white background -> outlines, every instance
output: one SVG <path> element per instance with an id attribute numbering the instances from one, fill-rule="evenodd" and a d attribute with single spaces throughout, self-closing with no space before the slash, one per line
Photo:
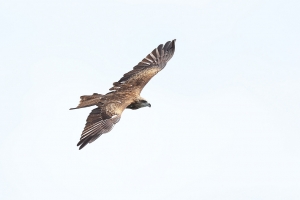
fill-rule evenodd
<path id="1" fill-rule="evenodd" d="M 137 200 L 195 200 L 204 199 L 233 200 L 300 199 L 300 15 L 300 2 L 290 0 L 233 0 L 215 1 L 178 0 L 74 1 L 63 0 L 41 1 L 0 1 L 0 81 L 1 85 L 0 136 L 0 199 L 45 200 L 61 199 L 66 200 L 97 199 L 118 200 L 122 199 Z M 136 111 L 125 110 L 121 120 L 112 131 L 80 151 L 76 146 L 91 108 L 69 111 L 68 109 L 77 105 L 79 96 L 96 92 L 105 94 L 111 86 L 157 46 L 177 38 L 175 55 L 163 71 L 153 78 L 143 91 L 142 96 L 152 104 L 152 108 L 144 108 Z"/>

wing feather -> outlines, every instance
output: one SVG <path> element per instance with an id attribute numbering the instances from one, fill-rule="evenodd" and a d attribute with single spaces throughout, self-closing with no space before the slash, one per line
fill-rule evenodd
<path id="1" fill-rule="evenodd" d="M 113 112 L 107 112 L 107 105 L 103 105 L 92 110 L 87 119 L 87 121 L 84 129 L 81 136 L 80 140 L 77 145 L 77 146 L 81 145 L 79 149 L 81 149 L 89 143 L 91 143 L 101 136 L 101 135 L 110 131 L 111 131 L 115 124 L 120 120 L 121 116 L 121 114 L 113 114 Z"/>
<path id="2" fill-rule="evenodd" d="M 136 90 L 137 93 L 140 94 L 145 85 L 150 81 L 153 76 L 154 76 L 166 66 L 167 62 L 171 59 L 174 54 L 175 50 L 175 40 L 171 41 L 165 42 L 165 45 L 160 45 L 156 48 L 141 61 L 130 71 L 124 74 L 122 78 L 117 82 L 114 83 L 114 87 L 109 89 L 116 92 L 120 91 L 129 90 Z"/>

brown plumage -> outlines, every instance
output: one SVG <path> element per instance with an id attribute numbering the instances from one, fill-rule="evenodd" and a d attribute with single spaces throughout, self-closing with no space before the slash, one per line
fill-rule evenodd
<path id="1" fill-rule="evenodd" d="M 85 127 L 82 133 L 80 140 L 77 145 L 81 149 L 86 145 L 94 141 L 103 134 L 109 132 L 120 119 L 122 113 L 126 108 L 135 110 L 147 106 L 151 107 L 151 104 L 141 97 L 140 94 L 145 85 L 151 80 L 151 78 L 164 68 L 173 55 L 175 50 L 175 40 L 164 43 L 166 45 L 160 45 L 149 54 L 130 71 L 123 76 L 118 82 L 114 82 L 110 92 L 105 95 L 95 93 L 92 95 L 85 95 L 80 97 L 81 99 L 79 104 L 76 108 L 72 108 L 69 110 L 92 106 L 96 105 L 97 106 L 88 116 Z"/>

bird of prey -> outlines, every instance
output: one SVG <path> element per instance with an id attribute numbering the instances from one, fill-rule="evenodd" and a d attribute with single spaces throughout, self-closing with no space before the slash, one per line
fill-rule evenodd
<path id="1" fill-rule="evenodd" d="M 167 63 L 173 56 L 175 49 L 175 39 L 160 45 L 149 54 L 130 71 L 124 75 L 119 81 L 113 83 L 113 87 L 109 89 L 111 91 L 104 95 L 96 93 L 89 95 L 81 96 L 79 105 L 75 108 L 71 108 L 70 110 L 93 106 L 97 106 L 97 108 L 93 109 L 87 118 L 85 127 L 82 133 L 80 140 L 77 145 L 81 149 L 89 143 L 93 142 L 103 134 L 111 131 L 114 125 L 120 120 L 122 112 L 127 108 L 134 110 L 144 107 L 151 107 L 151 104 L 146 100 L 140 96 L 141 91 L 150 80 L 154 76 L 165 67 Z"/>

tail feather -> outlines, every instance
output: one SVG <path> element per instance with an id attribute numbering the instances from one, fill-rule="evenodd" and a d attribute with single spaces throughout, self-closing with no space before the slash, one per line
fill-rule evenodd
<path id="1" fill-rule="evenodd" d="M 78 106 L 74 108 L 70 108 L 70 110 L 82 108 L 91 106 L 96 105 L 99 103 L 101 99 L 104 95 L 95 93 L 92 95 L 84 95 L 80 97 L 80 101 Z"/>

